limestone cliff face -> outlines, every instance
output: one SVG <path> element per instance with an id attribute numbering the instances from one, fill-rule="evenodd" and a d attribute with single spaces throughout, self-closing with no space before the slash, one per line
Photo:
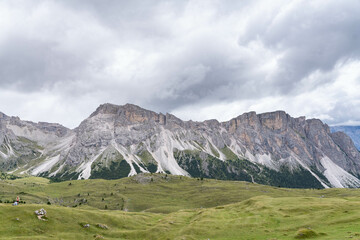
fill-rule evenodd
<path id="1" fill-rule="evenodd" d="M 73 131 L 56 124 L 26 122 L 0 114 L 0 144 L 4 145 L 5 137 L 14 141 L 13 146 L 19 137 L 27 139 L 39 147 L 37 161 L 27 160 L 26 164 L 13 166 L 17 171 L 63 179 L 102 177 L 111 178 L 128 176 L 143 172 L 161 172 L 198 177 L 202 176 L 223 179 L 245 180 L 268 184 L 295 187 L 359 187 L 360 155 L 349 137 L 343 133 L 330 133 L 329 127 L 318 119 L 293 118 L 283 111 L 258 114 L 254 112 L 245 113 L 226 122 L 219 122 L 215 119 L 202 122 L 184 121 L 171 114 L 156 113 L 131 104 L 121 106 L 110 104 L 103 104 Z M 3 157 L 1 161 L 5 163 L 7 159 Z M 13 156 L 19 156 L 18 152 Z"/>

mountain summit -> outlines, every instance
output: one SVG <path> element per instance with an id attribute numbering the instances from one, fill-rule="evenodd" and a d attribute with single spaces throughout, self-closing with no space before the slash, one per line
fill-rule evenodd
<path id="1" fill-rule="evenodd" d="M 349 137 L 345 134 L 340 132 L 331 133 L 329 127 L 318 119 L 294 118 L 282 111 L 257 114 L 253 112 L 245 113 L 226 122 L 211 120 L 200 122 L 184 121 L 171 114 L 156 113 L 131 104 L 120 106 L 107 103 L 100 106 L 73 131 L 58 124 L 42 123 L 34 123 L 0 114 L 0 169 L 4 171 L 50 177 L 58 180 L 98 178 L 112 179 L 130 176 L 142 172 L 158 172 L 196 177 L 249 181 L 277 186 L 325 188 L 330 187 L 360 187 L 360 154 Z"/>

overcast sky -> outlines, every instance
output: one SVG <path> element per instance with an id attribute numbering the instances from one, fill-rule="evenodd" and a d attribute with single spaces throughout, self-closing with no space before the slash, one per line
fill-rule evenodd
<path id="1" fill-rule="evenodd" d="M 228 120 L 247 111 L 265 112 L 283 109 L 295 117 L 304 115 L 309 118 L 316 117 L 329 124 L 360 124 L 360 0 L 265 1 L 226 1 L 198 0 L 194 1 L 126 0 L 66 0 L 60 1 L 0 0 L 0 111 L 6 114 L 34 121 L 58 122 L 68 127 L 75 127 L 95 110 L 98 105 L 108 102 L 121 105 L 131 103 L 159 112 L 170 112 L 185 120 L 202 120 L 214 118 L 221 120 Z"/>

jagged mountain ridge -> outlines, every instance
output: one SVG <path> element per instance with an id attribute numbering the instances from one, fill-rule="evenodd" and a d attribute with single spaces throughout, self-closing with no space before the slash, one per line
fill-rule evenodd
<path id="1" fill-rule="evenodd" d="M 259 114 L 253 112 L 245 113 L 226 122 L 219 122 L 215 119 L 202 122 L 184 121 L 171 114 L 156 113 L 131 104 L 121 106 L 110 104 L 103 104 L 76 128 L 71 130 L 57 124 L 26 122 L 14 117 L 9 117 L 4 114 L 0 114 L 0 166 L 3 170 L 51 177 L 57 179 L 117 178 L 129 176 L 142 172 L 161 172 L 179 175 L 225 179 L 244 180 L 267 184 L 292 187 L 360 187 L 360 155 L 350 138 L 342 132 L 331 133 L 327 125 L 316 119 L 294 118 L 282 111 Z"/>

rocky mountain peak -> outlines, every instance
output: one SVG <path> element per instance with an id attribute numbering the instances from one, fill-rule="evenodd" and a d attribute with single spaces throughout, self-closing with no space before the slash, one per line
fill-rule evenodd
<path id="1" fill-rule="evenodd" d="M 89 116 L 92 117 L 93 117 L 100 114 L 118 114 L 119 108 L 123 107 L 118 105 L 107 103 L 103 104 L 102 104 Z"/>
<path id="2" fill-rule="evenodd" d="M 53 133 L 59 137 L 63 137 L 68 133 L 70 132 L 70 129 L 67 128 L 61 125 L 62 124 L 54 123 L 40 122 L 36 124 L 37 128 L 40 129 L 46 133 Z"/>
<path id="3" fill-rule="evenodd" d="M 228 128 L 230 132 L 235 132 L 239 126 L 244 126 L 250 127 L 255 130 L 260 130 L 258 129 L 266 128 L 270 130 L 282 130 L 280 131 L 287 130 L 288 125 L 295 119 L 291 117 L 284 111 L 267 112 L 267 113 L 258 114 L 254 111 L 244 113 L 235 118 L 231 119 L 228 123 Z"/>
<path id="4" fill-rule="evenodd" d="M 96 111 L 91 114 L 90 117 L 97 116 L 95 115 L 102 114 L 110 114 L 119 115 L 123 112 L 151 112 L 151 111 L 144 109 L 136 105 L 127 103 L 128 104 L 122 105 L 117 105 L 109 103 L 104 103 L 106 104 L 101 104 L 96 110 Z"/>
<path id="5" fill-rule="evenodd" d="M 101 114 L 107 114 L 114 115 L 118 124 L 131 124 L 136 123 L 155 122 L 159 122 L 165 124 L 165 118 L 166 118 L 163 114 L 159 114 L 149 110 L 145 109 L 133 104 L 117 105 L 108 103 L 100 105 L 95 112 L 90 115 L 90 118 L 97 116 Z"/>
<path id="6" fill-rule="evenodd" d="M 273 130 L 286 130 L 290 121 L 292 120 L 290 116 L 284 111 L 274 111 L 276 112 L 271 112 L 259 114 L 258 117 L 261 124 L 266 127 Z"/>
<path id="7" fill-rule="evenodd" d="M 5 118 L 9 117 L 8 116 L 1 112 L 0 113 L 0 119 Z"/>

